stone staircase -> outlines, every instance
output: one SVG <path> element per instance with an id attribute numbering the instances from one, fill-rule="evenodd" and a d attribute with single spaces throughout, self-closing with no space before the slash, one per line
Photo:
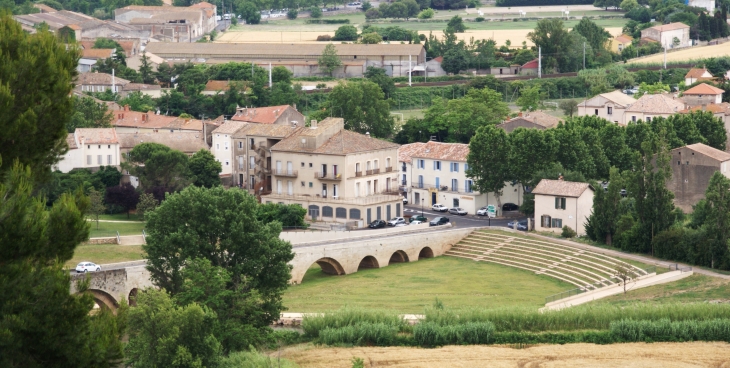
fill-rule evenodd
<path id="1" fill-rule="evenodd" d="M 622 261 L 593 252 L 543 240 L 514 235 L 507 233 L 488 231 L 474 231 L 467 237 L 452 247 L 445 255 L 504 265 L 525 270 L 555 278 L 574 285 L 583 290 L 593 290 L 614 285 L 619 281 L 614 275 L 617 267 L 623 267 L 629 270 L 634 278 L 648 275 L 646 271 Z"/>

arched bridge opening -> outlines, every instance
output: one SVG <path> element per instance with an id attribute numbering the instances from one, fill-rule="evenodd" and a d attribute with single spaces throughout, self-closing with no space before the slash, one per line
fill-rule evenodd
<path id="1" fill-rule="evenodd" d="M 389 261 L 389 265 L 395 263 L 405 263 L 409 262 L 409 260 L 408 256 L 404 251 L 400 250 L 398 250 L 392 254 Z"/>
<path id="2" fill-rule="evenodd" d="M 378 262 L 376 258 L 372 256 L 367 256 L 361 260 L 358 267 L 358 271 L 363 269 L 380 268 Z"/>
<path id="3" fill-rule="evenodd" d="M 114 312 L 118 309 L 119 305 L 115 298 L 108 293 L 102 290 L 94 289 L 90 289 L 85 292 L 91 294 L 95 302 L 100 308 L 104 309 L 108 309 Z"/>
<path id="4" fill-rule="evenodd" d="M 332 258 L 326 257 L 318 260 L 315 263 L 319 265 L 322 270 L 325 274 L 334 275 L 345 275 L 344 269 L 340 263 L 336 260 Z"/>
<path id="5" fill-rule="evenodd" d="M 429 247 L 424 247 L 419 253 L 418 260 L 429 258 L 433 258 L 434 256 L 433 250 Z"/>

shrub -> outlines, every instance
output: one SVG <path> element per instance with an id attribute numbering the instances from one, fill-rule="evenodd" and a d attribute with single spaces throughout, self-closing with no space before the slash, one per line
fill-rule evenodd
<path id="1" fill-rule="evenodd" d="M 573 229 L 566 225 L 564 227 L 563 225 L 561 236 L 565 238 L 573 238 L 578 234 Z"/>
<path id="2" fill-rule="evenodd" d="M 358 31 L 354 26 L 350 25 L 345 25 L 340 27 L 336 30 L 335 35 L 331 40 L 344 41 L 353 41 L 357 40 L 358 36 Z"/>
<path id="3" fill-rule="evenodd" d="M 319 83 L 314 86 L 318 89 L 322 89 L 326 88 L 326 84 L 324 83 Z"/>
<path id="4" fill-rule="evenodd" d="M 434 17 L 435 13 L 433 9 L 429 8 L 423 10 L 418 14 L 417 18 L 420 19 L 430 19 Z"/>
<path id="5" fill-rule="evenodd" d="M 304 21 L 307 24 L 349 24 L 351 20 L 347 19 L 309 19 Z"/>
<path id="6" fill-rule="evenodd" d="M 358 345 L 392 346 L 396 342 L 396 337 L 399 331 L 399 326 L 385 323 L 358 323 L 358 324 L 346 326 L 338 328 L 326 328 L 318 332 L 320 342 L 329 345 L 347 344 Z"/>
<path id="7" fill-rule="evenodd" d="M 369 8 L 365 13 L 365 15 L 366 19 L 370 20 L 371 19 L 378 19 L 382 17 L 381 13 L 380 12 L 377 8 Z"/>
<path id="8" fill-rule="evenodd" d="M 309 315 L 304 317 L 301 326 L 306 336 L 315 338 L 319 336 L 321 331 L 328 329 L 337 329 L 348 326 L 352 326 L 366 324 L 382 324 L 396 327 L 397 331 L 407 330 L 408 326 L 402 317 L 392 312 L 351 308 L 346 307 L 336 311 L 322 315 Z M 355 330 L 349 332 L 355 333 Z M 336 334 L 334 331 L 330 333 Z"/>
<path id="9" fill-rule="evenodd" d="M 716 319 L 700 321 L 695 320 L 675 321 L 674 322 L 667 318 L 654 321 L 644 320 L 630 320 L 626 319 L 618 321 L 612 322 L 610 326 L 610 331 L 616 338 L 626 342 L 645 341 L 649 342 L 654 341 L 723 341 L 730 342 L 730 319 Z"/>
<path id="10" fill-rule="evenodd" d="M 297 18 L 298 17 L 298 13 L 297 9 L 293 9 L 292 7 L 287 13 L 287 18 L 291 20 L 293 20 Z"/>
<path id="11" fill-rule="evenodd" d="M 310 17 L 314 19 L 317 19 L 322 17 L 322 12 L 320 8 L 318 7 L 311 7 L 310 10 Z"/>
<path id="12" fill-rule="evenodd" d="M 483 17 L 479 17 L 475 18 L 476 23 L 477 22 L 481 22 L 485 21 L 485 18 Z"/>
<path id="13" fill-rule="evenodd" d="M 494 325 L 489 322 L 469 322 L 464 324 L 448 325 L 443 325 L 427 322 L 421 322 L 414 327 L 413 332 L 413 337 L 417 345 L 424 347 L 428 347 L 457 344 L 489 344 L 494 332 Z"/>
<path id="14" fill-rule="evenodd" d="M 331 41 L 332 37 L 333 36 L 327 35 L 319 35 L 316 40 L 319 41 Z"/>

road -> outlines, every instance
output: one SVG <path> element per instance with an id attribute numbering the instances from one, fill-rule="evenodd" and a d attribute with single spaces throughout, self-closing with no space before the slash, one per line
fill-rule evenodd
<path id="1" fill-rule="evenodd" d="M 405 205 L 404 214 L 409 215 L 420 215 L 421 213 L 430 220 L 435 217 L 440 216 L 444 216 L 449 218 L 451 222 L 455 223 L 459 227 L 471 227 L 494 226 L 501 226 L 506 227 L 508 222 L 518 219 L 523 219 L 527 217 L 522 215 L 518 216 L 516 212 L 514 215 L 507 218 L 489 219 L 485 216 L 480 216 L 472 215 L 460 216 L 447 213 L 449 212 L 442 213 L 433 211 L 429 208 L 424 207 L 422 212 L 421 206 L 415 206 Z"/>

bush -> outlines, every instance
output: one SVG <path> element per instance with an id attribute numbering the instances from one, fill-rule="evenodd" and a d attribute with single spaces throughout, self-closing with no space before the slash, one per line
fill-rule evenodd
<path id="1" fill-rule="evenodd" d="M 303 319 L 301 326 L 304 332 L 305 336 L 315 338 L 319 337 L 321 332 L 326 329 L 339 329 L 344 327 L 368 324 L 380 324 L 395 327 L 397 332 L 407 330 L 409 327 L 402 317 L 392 312 L 351 308 L 346 307 L 336 311 L 322 315 L 306 315 Z M 334 338 L 338 334 L 355 333 L 364 333 L 363 329 L 338 332 L 330 332 L 330 338 Z"/>
<path id="2" fill-rule="evenodd" d="M 418 19 L 430 19 L 434 17 L 435 13 L 433 9 L 429 8 L 422 10 L 417 16 Z"/>
<path id="3" fill-rule="evenodd" d="M 292 7 L 287 13 L 287 18 L 291 20 L 293 20 L 297 18 L 298 17 L 298 13 L 297 9 L 293 9 Z"/>
<path id="4" fill-rule="evenodd" d="M 349 24 L 351 20 L 347 19 L 309 19 L 304 21 L 307 24 Z"/>
<path id="5" fill-rule="evenodd" d="M 730 319 L 716 319 L 700 321 L 695 320 L 675 321 L 674 322 L 667 318 L 655 321 L 645 320 L 630 320 L 626 319 L 618 321 L 612 322 L 610 326 L 610 330 L 613 336 L 620 341 L 631 342 L 644 341 L 648 342 L 659 341 L 721 341 L 730 342 Z"/>
<path id="6" fill-rule="evenodd" d="M 322 17 L 322 12 L 320 8 L 318 7 L 311 7 L 310 10 L 310 17 L 314 19 L 317 19 Z"/>
<path id="7" fill-rule="evenodd" d="M 331 41 L 332 37 L 333 36 L 327 35 L 319 35 L 316 40 L 319 41 Z"/>
<path id="8" fill-rule="evenodd" d="M 340 27 L 336 30 L 335 35 L 331 40 L 342 41 L 353 41 L 357 40 L 358 36 L 358 31 L 354 26 L 350 25 L 346 25 Z"/>
<path id="9" fill-rule="evenodd" d="M 366 19 L 370 20 L 371 19 L 378 19 L 382 17 L 381 13 L 380 12 L 377 8 L 369 8 L 365 13 L 365 15 Z"/>
<path id="10" fill-rule="evenodd" d="M 564 227 L 563 225 L 561 236 L 565 238 L 573 238 L 578 234 L 573 229 L 566 225 Z"/>
<path id="11" fill-rule="evenodd" d="M 565 5 L 588 4 L 592 4 L 595 2 L 592 0 L 497 0 L 496 5 L 501 7 L 520 6 L 536 6 L 559 5 Z"/>
<path id="12" fill-rule="evenodd" d="M 485 20 L 485 18 L 483 17 L 479 17 L 475 18 L 475 21 L 478 22 L 484 22 Z"/>
<path id="13" fill-rule="evenodd" d="M 326 88 L 326 84 L 324 83 L 319 83 L 314 86 L 318 89 L 322 89 Z"/>

